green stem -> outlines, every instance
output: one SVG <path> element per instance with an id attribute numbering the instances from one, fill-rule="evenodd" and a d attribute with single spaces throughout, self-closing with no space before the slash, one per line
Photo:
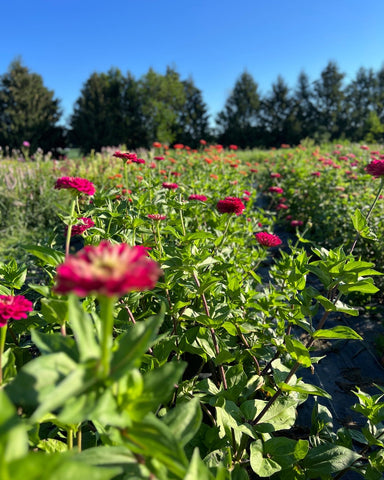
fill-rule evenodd
<path id="1" fill-rule="evenodd" d="M 186 233 L 185 226 L 183 216 L 182 209 L 181 206 L 179 212 L 181 223 L 183 234 L 185 237 Z M 181 194 L 180 196 L 180 204 L 181 202 Z"/>
<path id="2" fill-rule="evenodd" d="M 365 218 L 366 222 L 368 222 L 368 220 L 374 208 L 383 189 L 384 185 L 384 177 L 382 177 L 378 191 L 374 200 Z M 360 233 L 357 233 L 350 251 L 350 253 L 351 255 L 353 251 L 360 236 Z"/>
<path id="3" fill-rule="evenodd" d="M 72 200 L 70 214 L 70 221 L 68 226 L 66 239 L 65 252 L 65 256 L 68 257 L 69 255 L 70 243 L 72 228 L 72 224 L 74 216 L 75 209 L 76 203 L 76 198 Z"/>
<path id="4" fill-rule="evenodd" d="M 211 253 L 212 256 L 215 251 L 215 250 L 220 248 L 224 242 L 225 238 L 227 234 L 228 230 L 232 215 L 230 214 L 229 213 L 228 218 L 223 235 L 220 242 L 216 248 L 215 246 Z"/>
<path id="5" fill-rule="evenodd" d="M 2 326 L 4 327 L 0 327 L 0 385 L 2 385 L 3 381 L 2 362 L 2 356 L 4 351 L 5 341 L 6 339 L 7 325 Z"/>
<path id="6" fill-rule="evenodd" d="M 111 354 L 113 339 L 113 325 L 114 327 L 113 309 L 116 299 L 115 297 L 110 297 L 100 296 L 98 298 L 100 305 L 100 315 L 102 328 L 101 329 L 101 373 L 102 377 L 108 377 L 110 370 L 110 364 Z"/>
<path id="7" fill-rule="evenodd" d="M 160 228 L 159 221 L 156 221 L 157 240 L 157 241 L 159 249 L 160 257 L 164 256 L 163 255 L 163 250 L 161 238 L 160 232 Z"/>
<path id="8" fill-rule="evenodd" d="M 74 433 L 72 428 L 68 428 L 67 433 L 67 444 L 68 450 L 72 450 L 73 448 L 73 433 Z"/>

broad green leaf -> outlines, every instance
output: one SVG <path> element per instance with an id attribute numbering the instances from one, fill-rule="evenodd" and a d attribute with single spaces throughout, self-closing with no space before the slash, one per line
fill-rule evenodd
<path id="1" fill-rule="evenodd" d="M 133 367 L 138 362 L 140 362 L 142 356 L 148 349 L 156 337 L 159 328 L 164 318 L 164 312 L 162 311 L 159 315 L 151 317 L 147 320 L 137 323 L 129 328 L 126 333 L 121 336 L 117 339 L 117 349 L 113 354 L 111 364 L 111 372 L 110 377 L 116 380 L 122 376 L 128 369 Z"/>
<path id="2" fill-rule="evenodd" d="M 344 294 L 351 292 L 355 292 L 353 291 L 364 293 L 375 293 L 379 291 L 379 287 L 378 289 L 373 283 L 372 279 L 368 277 L 369 278 L 363 278 L 352 284 L 348 283 L 345 284 L 341 283 L 338 288 Z"/>
<path id="3" fill-rule="evenodd" d="M 65 257 L 64 253 L 57 250 L 52 249 L 52 248 L 35 245 L 31 245 L 23 245 L 22 248 L 28 252 L 35 256 L 41 260 L 46 264 L 55 267 L 64 262 Z"/>
<path id="4" fill-rule="evenodd" d="M 282 391 L 293 391 L 305 394 L 320 396 L 331 399 L 332 398 L 330 394 L 329 394 L 324 390 L 314 385 L 303 383 L 305 382 L 298 382 L 297 384 L 293 385 L 287 384 L 283 382 L 283 383 L 279 384 L 279 389 L 280 387 Z"/>
<path id="5" fill-rule="evenodd" d="M 255 431 L 270 432 L 290 428 L 294 423 L 296 419 L 296 409 L 297 401 L 291 398 L 285 397 L 280 397 L 267 411 L 264 416 L 260 419 L 259 423 L 254 426 Z M 252 421 L 259 415 L 267 403 L 266 401 L 260 400 L 247 400 L 242 404 L 240 408 L 246 419 Z"/>
<path id="6" fill-rule="evenodd" d="M 288 351 L 292 357 L 294 359 L 303 366 L 308 367 L 312 364 L 309 352 L 307 348 L 300 342 L 294 338 L 287 335 L 283 338 L 285 338 L 285 344 Z"/>
<path id="7" fill-rule="evenodd" d="M 41 298 L 41 311 L 45 321 L 48 323 L 55 323 L 61 325 L 67 321 L 68 317 L 68 305 L 67 300 L 55 298 Z"/>
<path id="8" fill-rule="evenodd" d="M 318 446 L 311 449 L 303 460 L 302 465 L 305 470 L 307 475 L 310 478 L 315 478 L 319 476 L 331 475 L 351 466 L 355 461 L 361 458 L 361 455 L 345 447 L 329 444 L 324 444 L 319 446 Z"/>
<path id="9" fill-rule="evenodd" d="M 173 433 L 178 442 L 183 446 L 191 440 L 195 435 L 200 427 L 202 419 L 202 413 L 199 400 L 194 398 L 189 401 L 181 403 L 167 413 L 163 419 Z"/>
<path id="10" fill-rule="evenodd" d="M 361 237 L 373 240 L 377 240 L 377 236 L 375 234 L 369 227 L 366 219 L 363 215 L 359 209 L 356 209 L 354 213 L 351 217 L 353 224 L 354 227 Z"/>
<path id="11" fill-rule="evenodd" d="M 337 326 L 332 328 L 316 330 L 312 335 L 313 338 L 331 339 L 335 338 L 344 339 L 351 339 L 364 340 L 359 334 L 349 327 L 345 326 Z"/>
<path id="12" fill-rule="evenodd" d="M 278 463 L 282 469 L 292 468 L 293 465 L 299 460 L 305 457 L 309 448 L 309 442 L 305 440 L 296 441 L 285 437 L 275 437 L 265 441 L 263 448 L 263 453 Z"/>
<path id="13" fill-rule="evenodd" d="M 262 440 L 257 440 L 251 443 L 250 448 L 250 462 L 252 470 L 260 477 L 264 478 L 269 477 L 275 473 L 279 472 L 282 468 L 277 462 L 272 459 L 264 457 L 263 444 Z"/>
<path id="14" fill-rule="evenodd" d="M 35 329 L 31 333 L 31 337 L 33 342 L 43 355 L 61 352 L 65 353 L 72 359 L 76 362 L 80 361 L 79 360 L 79 355 L 78 350 L 76 346 L 75 340 L 71 337 L 62 335 L 57 333 L 47 334 Z"/>
<path id="15" fill-rule="evenodd" d="M 213 480 L 213 476 L 205 464 L 202 460 L 200 456 L 198 448 L 195 448 L 187 471 L 185 476 L 182 480 Z"/>

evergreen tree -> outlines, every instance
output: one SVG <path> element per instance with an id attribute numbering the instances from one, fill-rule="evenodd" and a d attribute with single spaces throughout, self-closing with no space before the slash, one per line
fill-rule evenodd
<path id="1" fill-rule="evenodd" d="M 372 69 L 367 70 L 364 68 L 360 68 L 357 73 L 355 79 L 345 88 L 345 98 L 347 117 L 346 137 L 354 141 L 360 141 L 365 138 L 370 128 L 371 121 L 375 122 L 374 116 L 370 115 L 374 112 L 375 103 L 376 81 L 375 75 Z"/>
<path id="2" fill-rule="evenodd" d="M 116 69 L 112 69 L 107 73 L 93 73 L 85 83 L 81 91 L 81 95 L 76 101 L 73 114 L 70 121 L 72 129 L 71 135 L 72 141 L 86 153 L 93 149 L 98 151 L 104 146 L 121 145 L 124 141 L 124 134 L 125 127 L 123 109 L 123 98 L 125 82 L 120 70 Z"/>
<path id="3" fill-rule="evenodd" d="M 268 145 L 279 146 L 284 143 L 291 143 L 293 139 L 293 130 L 298 128 L 295 122 L 293 108 L 293 102 L 287 85 L 282 77 L 278 76 L 277 80 L 272 86 L 272 92 L 263 100 L 263 115 L 268 137 Z"/>
<path id="4" fill-rule="evenodd" d="M 135 80 L 132 74 L 128 72 L 125 82 L 122 100 L 122 113 L 124 120 L 124 131 L 123 142 L 128 149 L 136 149 L 139 147 L 149 147 L 150 141 L 143 113 L 142 102 L 140 95 L 140 89 L 139 82 Z"/>
<path id="5" fill-rule="evenodd" d="M 178 125 L 178 131 L 176 141 L 183 144 L 188 145 L 194 148 L 198 147 L 201 139 L 209 140 L 211 136 L 209 125 L 209 116 L 207 112 L 207 107 L 203 100 L 202 93 L 194 84 L 192 79 L 188 79 L 182 82 L 184 89 L 185 101 L 179 116 Z"/>
<path id="6" fill-rule="evenodd" d="M 319 140 L 332 140 L 342 137 L 347 125 L 347 121 L 344 103 L 345 97 L 343 86 L 343 81 L 345 74 L 340 72 L 336 63 L 330 61 L 321 74 L 321 78 L 315 82 L 316 103 L 315 101 L 318 121 L 317 132 Z"/>
<path id="7" fill-rule="evenodd" d="M 314 93 L 307 75 L 305 72 L 301 72 L 298 78 L 297 85 L 293 95 L 293 106 L 295 126 L 294 131 L 294 139 L 291 140 L 292 143 L 297 144 L 302 140 L 306 138 L 313 138 L 316 127 L 316 111 L 314 105 Z"/>
<path id="8" fill-rule="evenodd" d="M 29 141 L 32 153 L 39 147 L 46 151 L 64 146 L 64 128 L 57 125 L 61 115 L 59 100 L 54 97 L 54 92 L 44 86 L 42 77 L 35 73 L 31 73 L 27 67 L 23 66 L 20 60 L 15 60 L 11 64 L 6 74 L 0 76 L 0 146 L 14 148 L 20 148 L 23 141 Z"/>
<path id="9" fill-rule="evenodd" d="M 219 112 L 216 119 L 218 134 L 218 141 L 224 145 L 235 144 L 242 148 L 260 145 L 260 98 L 258 92 L 258 85 L 249 73 L 244 72 L 236 82 L 233 90 L 227 99 L 223 110 Z"/>

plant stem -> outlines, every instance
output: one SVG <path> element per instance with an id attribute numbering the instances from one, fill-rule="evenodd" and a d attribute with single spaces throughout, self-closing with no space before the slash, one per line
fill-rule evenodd
<path id="1" fill-rule="evenodd" d="M 72 229 L 72 225 L 76 203 L 76 198 L 72 200 L 70 214 L 70 221 L 67 230 L 66 242 L 65 247 L 65 256 L 68 257 L 69 253 L 70 246 L 70 242 Z"/>
<path id="2" fill-rule="evenodd" d="M 185 237 L 186 233 L 184 221 L 183 214 L 181 206 L 180 207 L 179 212 L 181 223 L 183 234 Z M 180 204 L 182 200 L 181 199 L 181 194 L 180 197 Z"/>
<path id="3" fill-rule="evenodd" d="M 237 325 L 236 324 L 236 329 L 240 338 L 247 349 L 250 350 L 250 346 L 247 340 L 244 335 L 241 331 L 239 326 Z M 261 374 L 260 366 L 256 357 L 250 352 L 249 352 L 256 366 L 258 376 L 259 375 Z"/>
<path id="4" fill-rule="evenodd" d="M 100 313 L 102 329 L 101 330 L 101 373 L 102 377 L 108 377 L 110 370 L 110 366 L 111 352 L 113 340 L 113 325 L 114 327 L 113 309 L 116 298 L 112 297 L 100 296 L 98 299 L 100 303 Z"/>
<path id="5" fill-rule="evenodd" d="M 77 442 L 78 452 L 81 452 L 82 450 L 82 428 L 81 423 L 77 432 Z"/>
<path id="6" fill-rule="evenodd" d="M 228 218 L 223 235 L 217 247 L 214 247 L 214 248 L 211 253 L 212 256 L 215 250 L 220 248 L 222 245 L 224 241 L 227 234 L 228 230 L 232 215 L 230 214 L 229 213 Z"/>
<path id="7" fill-rule="evenodd" d="M 215 351 L 217 356 L 218 356 L 220 352 L 218 344 L 216 335 L 214 330 L 211 326 L 210 331 Z M 228 389 L 225 373 L 224 369 L 222 365 L 217 366 L 219 369 L 222 382 L 225 391 Z M 202 293 L 201 296 L 204 306 L 205 311 L 207 316 L 210 317 L 209 308 L 204 293 Z M 198 288 L 200 287 L 200 283 L 197 276 L 196 272 L 193 272 L 193 274 L 194 280 Z"/>
<path id="8" fill-rule="evenodd" d="M 2 326 L 4 327 L 0 327 L 0 385 L 2 385 L 3 381 L 2 361 L 2 357 L 3 355 L 6 337 L 7 327 L 7 325 Z"/>
<path id="9" fill-rule="evenodd" d="M 72 450 L 73 448 L 73 430 L 72 428 L 68 428 L 67 433 L 67 444 L 68 450 Z"/>
<path id="10" fill-rule="evenodd" d="M 374 200 L 365 218 L 366 222 L 367 222 L 376 204 L 384 186 L 384 177 L 382 177 L 380 185 L 378 191 Z M 351 255 L 355 247 L 360 236 L 360 234 L 359 232 L 357 233 L 350 251 L 350 253 Z"/>

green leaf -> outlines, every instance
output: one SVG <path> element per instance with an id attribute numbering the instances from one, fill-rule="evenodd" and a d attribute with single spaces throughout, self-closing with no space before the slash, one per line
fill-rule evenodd
<path id="1" fill-rule="evenodd" d="M 312 448 L 302 462 L 302 465 L 310 479 L 320 476 L 331 475 L 351 466 L 355 461 L 361 458 L 361 455 L 345 447 L 329 444 L 325 444 Z"/>
<path id="2" fill-rule="evenodd" d="M 373 284 L 373 279 L 369 278 L 363 278 L 354 283 L 344 283 L 346 284 L 341 283 L 338 287 L 340 291 L 344 294 L 351 292 L 355 292 L 353 291 L 364 293 L 375 293 L 380 290 Z"/>
<path id="3" fill-rule="evenodd" d="M 367 223 L 367 221 L 359 209 L 356 209 L 354 214 L 351 218 L 355 229 L 359 234 L 361 237 L 373 240 L 377 240 L 377 236 L 375 234 L 370 228 Z"/>
<path id="4" fill-rule="evenodd" d="M 67 301 L 63 299 L 53 298 L 41 298 L 41 311 L 45 321 L 48 323 L 52 323 L 62 325 L 68 318 L 68 305 Z"/>
<path id="5" fill-rule="evenodd" d="M 146 418 L 139 422 L 134 422 L 129 428 L 122 432 L 122 441 L 134 452 L 147 458 L 155 458 L 165 465 L 170 471 L 180 478 L 184 478 L 187 470 L 188 464 L 184 451 L 172 432 L 165 423 L 160 420 L 150 413 Z"/>
<path id="6" fill-rule="evenodd" d="M 130 368 L 140 361 L 142 356 L 148 349 L 156 338 L 158 330 L 164 318 L 164 308 L 159 315 L 151 317 L 147 320 L 137 323 L 129 328 L 128 331 L 117 339 L 117 349 L 113 354 L 111 364 L 111 370 L 110 377 L 116 380 L 122 376 Z"/>
<path id="7" fill-rule="evenodd" d="M 31 333 L 31 337 L 33 342 L 43 355 L 46 355 L 54 353 L 63 352 L 65 353 L 72 359 L 77 363 L 79 360 L 79 354 L 76 345 L 75 341 L 72 337 L 68 336 L 64 336 L 60 334 L 55 333 L 49 334 L 44 333 L 34 329 Z"/>
<path id="8" fill-rule="evenodd" d="M 312 364 L 310 356 L 309 351 L 303 344 L 294 338 L 287 335 L 284 338 L 286 347 L 292 358 L 302 365 L 308 368 Z"/>
<path id="9" fill-rule="evenodd" d="M 167 413 L 163 419 L 173 433 L 178 442 L 183 446 L 189 442 L 196 434 L 200 427 L 202 419 L 202 413 L 199 400 L 194 398 L 189 401 L 181 403 Z"/>
<path id="10" fill-rule="evenodd" d="M 263 457 L 263 443 L 260 439 L 250 444 L 250 462 L 252 470 L 259 476 L 263 478 L 269 477 L 275 473 L 279 472 L 282 468 L 277 462 L 271 459 Z"/>
<path id="11" fill-rule="evenodd" d="M 261 432 L 271 432 L 290 428 L 294 423 L 296 419 L 296 410 L 297 400 L 288 397 L 284 398 L 280 397 L 267 411 L 258 424 L 254 425 L 254 429 Z M 239 407 L 247 420 L 254 420 L 263 409 L 268 402 L 261 400 L 247 400 Z"/>
<path id="12" fill-rule="evenodd" d="M 193 452 L 192 458 L 185 476 L 183 480 L 212 480 L 214 478 L 207 467 L 202 460 L 200 456 L 198 448 L 195 448 Z"/>
<path id="13" fill-rule="evenodd" d="M 299 460 L 305 457 L 309 449 L 309 442 L 305 440 L 296 441 L 285 437 L 277 437 L 267 440 L 264 444 L 263 449 L 263 453 L 278 463 L 281 467 L 281 469 L 286 469 L 290 468 Z"/>
<path id="14" fill-rule="evenodd" d="M 345 326 L 337 326 L 329 329 L 324 329 L 316 330 L 312 335 L 313 338 L 330 339 L 336 338 L 343 339 L 351 339 L 364 340 L 359 334 L 349 327 Z"/>
<path id="15" fill-rule="evenodd" d="M 320 396 L 331 399 L 332 398 L 330 394 L 329 394 L 324 390 L 314 385 L 303 383 L 305 382 L 298 382 L 298 383 L 294 385 L 287 384 L 283 382 L 278 385 L 281 390 L 284 391 L 293 391 L 305 394 Z"/>
<path id="16" fill-rule="evenodd" d="M 35 256 L 41 260 L 46 264 L 55 267 L 64 262 L 65 257 L 64 253 L 54 249 L 47 247 L 32 245 L 27 244 L 22 246 L 23 249 Z"/>

